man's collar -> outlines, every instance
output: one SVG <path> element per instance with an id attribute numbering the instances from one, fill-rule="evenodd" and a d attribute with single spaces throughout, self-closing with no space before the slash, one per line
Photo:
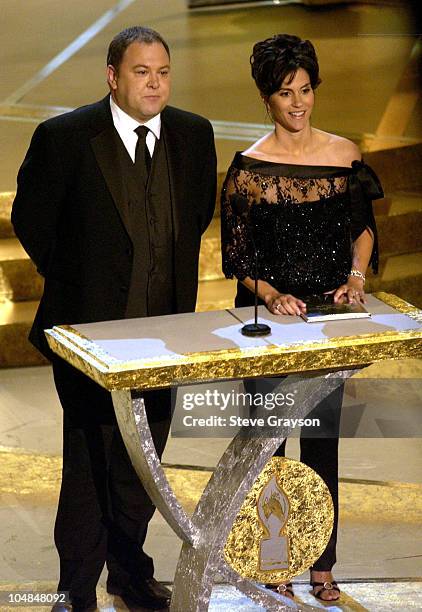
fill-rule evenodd
<path id="1" fill-rule="evenodd" d="M 116 126 L 118 125 L 129 131 L 134 131 L 139 125 L 145 125 L 154 135 L 158 139 L 160 138 L 161 130 L 161 113 L 158 114 L 143 124 L 133 118 L 120 108 L 113 99 L 110 94 L 110 106 L 113 119 Z"/>

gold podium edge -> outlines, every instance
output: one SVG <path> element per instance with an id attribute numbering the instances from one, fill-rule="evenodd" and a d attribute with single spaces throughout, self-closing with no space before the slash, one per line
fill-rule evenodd
<path id="1" fill-rule="evenodd" d="M 418 330 L 384 332 L 341 337 L 330 340 L 292 344 L 287 347 L 272 345 L 244 350 L 236 348 L 187 354 L 175 357 L 164 356 L 159 359 L 123 361 L 116 360 L 103 351 L 91 340 L 81 334 L 71 326 L 55 326 L 45 332 L 50 347 L 54 352 L 109 391 L 128 389 L 152 389 L 169 387 L 174 385 L 241 378 L 249 378 L 305 372 L 361 367 L 379 361 L 390 359 L 416 358 L 422 355 L 422 331 Z M 421 310 L 394 295 L 381 292 L 373 295 L 401 313 L 417 316 L 422 314 Z"/>

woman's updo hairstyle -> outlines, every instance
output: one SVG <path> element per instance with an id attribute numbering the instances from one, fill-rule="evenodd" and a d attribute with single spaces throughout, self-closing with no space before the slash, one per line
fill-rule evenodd
<path id="1" fill-rule="evenodd" d="M 285 34 L 278 34 L 254 45 L 250 60 L 253 78 L 259 90 L 263 96 L 268 97 L 280 90 L 282 83 L 290 73 L 293 79 L 298 69 L 302 68 L 309 74 L 311 86 L 314 90 L 321 81 L 319 77 L 319 65 L 314 47 L 309 40 L 301 40 L 298 36 Z"/>

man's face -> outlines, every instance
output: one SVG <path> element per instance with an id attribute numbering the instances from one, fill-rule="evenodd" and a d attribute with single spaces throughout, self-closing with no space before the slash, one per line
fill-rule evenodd
<path id="1" fill-rule="evenodd" d="M 129 45 L 124 54 L 120 65 L 117 70 L 112 66 L 107 66 L 107 79 L 111 90 L 111 94 L 114 100 L 120 108 L 133 118 L 142 123 L 147 121 L 162 111 L 168 101 L 170 94 L 170 59 L 163 45 L 159 42 L 147 43 L 134 42 Z"/>

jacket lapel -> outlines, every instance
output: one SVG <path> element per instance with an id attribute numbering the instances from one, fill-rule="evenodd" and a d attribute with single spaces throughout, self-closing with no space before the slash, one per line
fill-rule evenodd
<path id="1" fill-rule="evenodd" d="M 183 134 L 177 130 L 177 126 L 170 122 L 165 109 L 162 114 L 162 130 L 168 163 L 170 188 L 172 204 L 175 243 L 177 246 L 177 240 L 179 235 L 182 222 L 184 218 L 183 212 L 183 204 L 185 200 L 185 191 L 186 181 L 185 177 L 186 167 L 183 152 L 185 151 L 186 143 Z"/>
<path id="2" fill-rule="evenodd" d="M 96 128 L 96 133 L 90 140 L 91 145 L 98 165 L 103 175 L 109 190 L 127 233 L 130 235 L 130 226 L 129 217 L 125 195 L 125 187 L 123 177 L 118 167 L 118 159 L 119 161 L 116 139 L 118 136 L 115 130 L 109 105 L 109 98 L 108 96 L 100 102 L 100 111 L 98 121 L 94 127 Z"/>

